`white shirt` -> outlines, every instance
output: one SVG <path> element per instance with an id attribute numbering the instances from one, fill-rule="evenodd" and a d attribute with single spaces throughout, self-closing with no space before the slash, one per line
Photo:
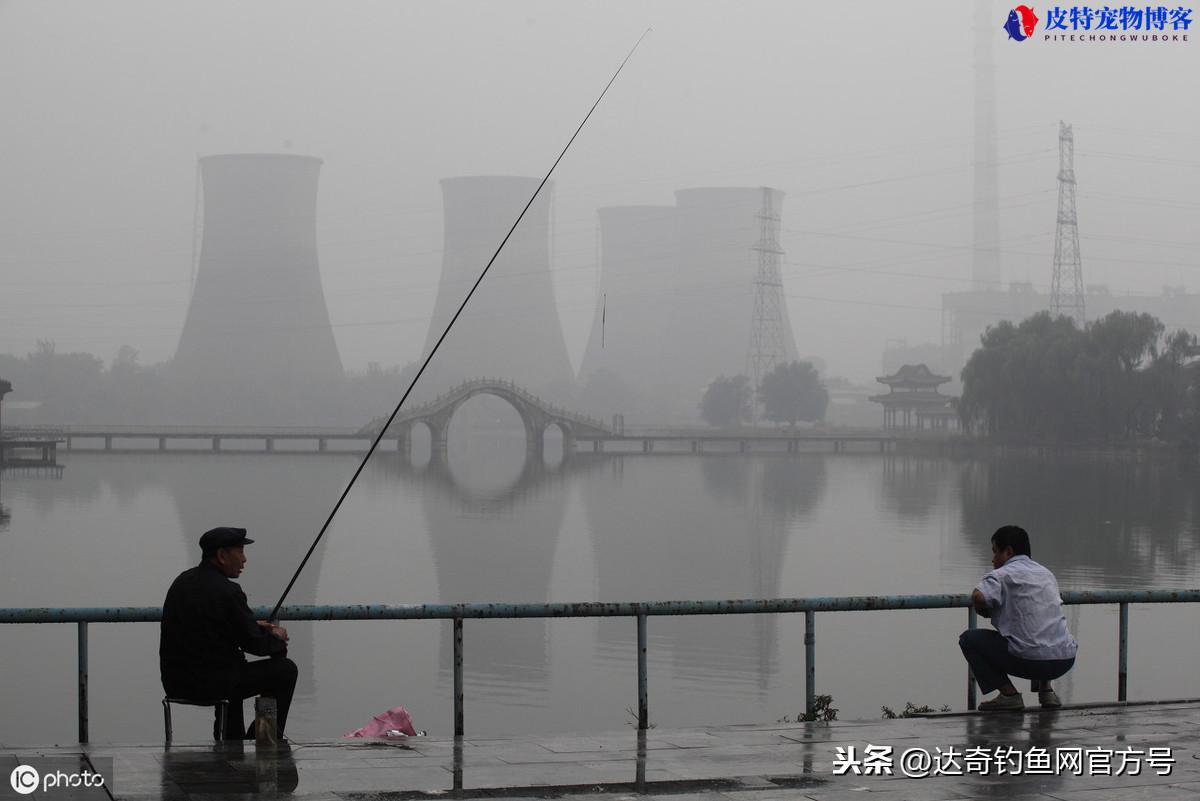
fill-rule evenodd
<path id="1" fill-rule="evenodd" d="M 1076 656 L 1078 646 L 1068 629 L 1061 607 L 1061 598 L 1056 579 L 1048 569 L 1024 555 L 1015 555 L 996 569 L 985 575 L 977 587 L 992 611 L 991 623 L 1007 640 L 1009 652 L 1015 656 L 1037 660 L 1069 659 Z"/>

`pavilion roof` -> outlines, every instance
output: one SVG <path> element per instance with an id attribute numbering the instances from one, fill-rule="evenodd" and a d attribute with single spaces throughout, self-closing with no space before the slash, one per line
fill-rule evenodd
<path id="1" fill-rule="evenodd" d="M 914 365 L 904 364 L 894 375 L 877 377 L 876 381 L 891 386 L 902 385 L 935 386 L 951 381 L 951 376 L 944 376 L 933 373 L 925 363 Z"/>

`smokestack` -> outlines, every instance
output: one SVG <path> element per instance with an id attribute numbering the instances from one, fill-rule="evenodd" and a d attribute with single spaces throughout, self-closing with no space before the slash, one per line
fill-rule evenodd
<path id="1" fill-rule="evenodd" d="M 324 382 L 343 378 L 343 370 L 329 320 L 318 266 L 315 223 L 318 176 L 322 161 L 315 157 L 269 154 L 238 154 L 203 157 L 199 160 L 204 193 L 202 241 L 195 286 L 173 366 L 179 375 L 189 379 L 241 385 L 271 383 L 280 389 L 307 382 Z"/>
<path id="2" fill-rule="evenodd" d="M 974 101 L 972 255 L 972 291 L 999 291 L 1002 287 L 1002 272 L 1000 260 L 998 155 L 995 70 L 992 43 L 996 38 L 997 28 L 993 4 L 976 2 L 974 16 Z"/>
<path id="3" fill-rule="evenodd" d="M 529 209 L 430 365 L 443 388 L 466 378 L 483 377 L 508 379 L 537 394 L 562 400 L 570 396 L 574 382 L 553 290 L 549 259 L 549 184 Z M 443 270 L 424 350 L 427 355 L 539 183 L 539 178 L 503 176 L 469 176 L 443 179 L 444 221 Z"/>

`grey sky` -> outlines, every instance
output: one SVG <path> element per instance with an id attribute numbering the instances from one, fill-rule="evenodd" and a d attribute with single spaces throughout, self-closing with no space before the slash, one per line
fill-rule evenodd
<path id="1" fill-rule="evenodd" d="M 39 337 L 110 359 L 123 343 L 138 348 L 145 363 L 169 359 L 177 344 L 189 295 L 195 156 L 231 152 L 291 152 L 324 158 L 319 211 L 320 260 L 330 315 L 346 367 L 403 363 L 419 356 L 440 270 L 442 177 L 470 174 L 542 174 L 620 60 L 646 27 L 654 29 L 556 174 L 556 291 L 570 352 L 577 366 L 594 308 L 596 207 L 672 201 L 677 187 L 768 184 L 784 190 L 784 277 L 799 353 L 824 356 L 832 373 L 864 380 L 876 374 L 885 339 L 938 340 L 940 293 L 970 288 L 973 4 L 957 0 L 920 3 L 692 2 L 43 2 L 0 1 L 0 98 L 4 132 L 0 158 L 0 352 L 26 353 Z M 1004 279 L 1049 284 L 1055 215 L 1058 119 L 1075 123 L 1084 280 L 1127 292 L 1158 293 L 1164 283 L 1199 289 L 1198 231 L 1200 43 L 1078 43 L 1008 40 L 1001 28 L 1010 5 L 990 3 L 995 32 Z"/>

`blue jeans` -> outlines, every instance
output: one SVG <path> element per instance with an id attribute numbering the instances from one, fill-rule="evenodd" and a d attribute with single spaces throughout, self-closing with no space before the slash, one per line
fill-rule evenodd
<path id="1" fill-rule="evenodd" d="M 1009 652 L 1007 642 L 1000 633 L 992 629 L 969 629 L 960 635 L 959 644 L 964 656 L 968 662 L 981 691 L 986 694 L 1009 683 L 1009 674 L 1031 680 L 1031 691 L 1038 692 L 1041 688 L 1041 682 L 1056 679 L 1068 672 L 1074 664 L 1076 658 L 1044 660 L 1030 659 L 1015 656 Z"/>

